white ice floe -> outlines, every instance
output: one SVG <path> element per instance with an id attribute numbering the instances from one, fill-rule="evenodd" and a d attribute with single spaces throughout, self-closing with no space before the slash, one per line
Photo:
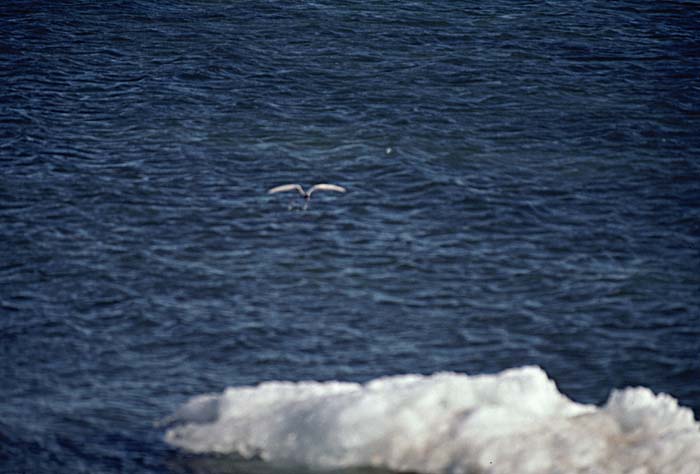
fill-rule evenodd
<path id="1" fill-rule="evenodd" d="M 646 388 L 631 388 L 613 392 L 604 407 L 576 404 L 560 393 L 544 371 L 537 367 L 523 367 L 492 375 L 471 376 L 454 373 L 439 373 L 431 376 L 407 375 L 380 378 L 362 385 L 342 382 L 267 382 L 257 386 L 228 388 L 221 395 L 205 395 L 193 398 L 169 419 L 173 424 L 166 434 L 167 443 L 195 453 L 237 453 L 245 457 L 258 456 L 270 461 L 325 467 L 375 466 L 398 470 L 430 473 L 551 474 L 700 474 L 700 428 L 690 409 L 678 406 L 676 400 L 665 394 L 656 395 Z"/>

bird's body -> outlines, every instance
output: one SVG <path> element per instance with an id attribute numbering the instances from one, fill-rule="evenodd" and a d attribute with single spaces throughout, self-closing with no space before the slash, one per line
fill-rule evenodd
<path id="1" fill-rule="evenodd" d="M 300 184 L 286 184 L 274 187 L 268 190 L 268 194 L 291 191 L 297 191 L 306 201 L 310 200 L 312 192 L 322 190 L 339 192 L 344 193 L 346 189 L 338 185 L 323 183 L 313 185 L 307 192 Z"/>

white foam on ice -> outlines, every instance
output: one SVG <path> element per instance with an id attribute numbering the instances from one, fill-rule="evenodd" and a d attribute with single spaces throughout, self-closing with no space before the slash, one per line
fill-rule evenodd
<path id="1" fill-rule="evenodd" d="M 646 388 L 631 388 L 613 392 L 603 408 L 575 403 L 560 393 L 544 371 L 537 367 L 522 367 L 491 375 L 470 376 L 456 373 L 439 373 L 431 376 L 407 375 L 380 378 L 364 384 L 336 382 L 266 382 L 254 387 L 231 387 L 219 395 L 204 395 L 193 398 L 167 420 L 173 424 L 166 434 L 166 442 L 194 453 L 237 453 L 245 457 L 259 456 L 265 460 L 321 467 L 377 466 L 396 470 L 432 473 L 609 474 L 700 474 L 700 428 L 690 409 L 678 406 L 677 401 L 666 394 L 656 395 Z"/>

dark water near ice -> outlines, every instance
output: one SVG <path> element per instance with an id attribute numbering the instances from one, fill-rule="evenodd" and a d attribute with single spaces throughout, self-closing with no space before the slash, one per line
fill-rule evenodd
<path id="1" fill-rule="evenodd" d="M 602 403 L 612 388 L 638 384 L 672 394 L 684 405 L 700 411 L 700 8 L 696 2 L 403 2 L 205 1 L 1 2 L 0 11 L 0 463 L 1 472 L 215 472 L 215 465 L 190 465 L 162 441 L 162 431 L 152 425 L 192 395 L 271 379 L 364 380 L 387 374 L 449 370 L 480 374 L 533 363 L 543 367 L 567 395 L 580 402 Z M 289 181 L 309 185 L 323 180 L 347 186 L 348 194 L 318 193 L 306 211 L 288 205 L 295 195 L 265 195 L 266 188 Z"/>

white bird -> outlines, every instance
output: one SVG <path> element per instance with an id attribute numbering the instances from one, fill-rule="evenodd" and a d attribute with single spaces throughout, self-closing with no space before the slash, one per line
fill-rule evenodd
<path id="1" fill-rule="evenodd" d="M 302 186 L 298 184 L 287 184 L 274 187 L 268 190 L 268 194 L 290 191 L 297 191 L 306 201 L 310 200 L 312 192 L 322 190 L 339 192 L 343 193 L 346 192 L 346 188 L 333 184 L 319 183 L 321 184 L 316 184 L 311 187 L 308 192 L 304 190 Z"/>

